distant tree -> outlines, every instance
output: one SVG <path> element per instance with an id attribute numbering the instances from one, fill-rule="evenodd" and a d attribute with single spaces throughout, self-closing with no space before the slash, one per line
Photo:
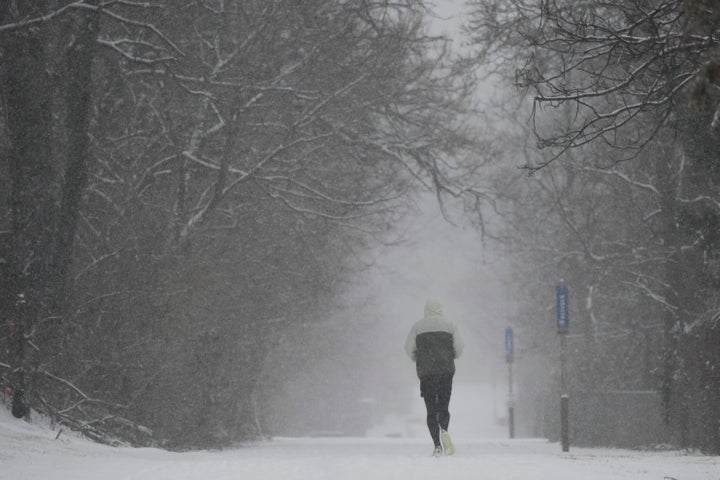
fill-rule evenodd
<path id="1" fill-rule="evenodd" d="M 561 247 L 550 268 L 564 270 L 568 257 L 583 259 L 578 271 L 585 273 L 575 280 L 594 285 L 593 308 L 601 309 L 603 294 L 616 303 L 605 315 L 662 319 L 663 347 L 656 345 L 654 355 L 663 357 L 660 380 L 665 399 L 666 415 L 680 444 L 698 446 L 698 434 L 683 427 L 687 398 L 700 395 L 697 377 L 686 369 L 708 359 L 707 344 L 700 336 L 687 334 L 697 322 L 709 329 L 716 301 L 715 259 L 718 191 L 715 187 L 717 143 L 710 135 L 717 133 L 718 84 L 717 73 L 717 5 L 701 1 L 523 2 L 470 2 L 472 13 L 467 29 L 476 47 L 476 66 L 509 81 L 532 97 L 531 128 L 542 153 L 529 155 L 524 167 L 538 176 L 546 166 L 564 157 L 563 166 L 540 176 L 541 183 L 550 178 L 583 178 L 591 184 L 570 195 L 565 203 L 552 196 L 541 202 L 563 220 L 560 225 L 575 240 Z M 585 198 L 589 193 L 598 198 L 592 223 L 582 223 L 577 212 L 596 202 Z M 718 418 L 709 403 L 699 407 L 706 418 Z M 537 229 L 531 237 L 542 242 L 544 229 Z M 598 230 L 592 227 L 599 219 L 610 222 Z M 613 291 L 612 282 L 625 286 L 625 291 Z M 611 282 L 599 289 L 598 277 Z M 702 388 L 716 389 L 712 381 Z M 521 221 L 534 226 L 532 217 Z"/>
<path id="2" fill-rule="evenodd" d="M 43 162 L 38 181 L 9 165 L 0 178 L 9 185 L 14 177 L 33 186 L 3 200 L 0 221 L 10 246 L 22 246 L 21 256 L 8 248 L 1 308 L 25 330 L 13 337 L 16 355 L 0 356 L 0 368 L 13 372 L 33 371 L 27 397 L 31 405 L 101 441 L 113 441 L 114 435 L 137 444 L 161 440 L 177 446 L 218 444 L 257 434 L 257 414 L 250 408 L 259 373 L 279 330 L 328 313 L 317 305 L 335 296 L 357 265 L 353 255 L 371 241 L 383 240 L 395 219 L 404 213 L 420 188 L 476 206 L 484 197 L 469 174 L 475 166 L 466 163 L 476 146 L 461 118 L 469 112 L 472 78 L 447 57 L 443 39 L 426 35 L 422 2 L 269 1 L 192 2 L 180 8 L 171 2 L 61 2 L 29 8 L 32 2 L 0 19 L 0 35 L 26 50 L 36 43 L 37 55 L 3 55 L 5 130 L 0 140 L 11 152 L 30 144 L 34 161 Z M 27 285 L 38 292 L 29 297 L 14 278 L 28 262 L 41 261 Z M 32 213 L 49 219 L 32 223 L 27 242 L 14 221 Z M 34 142 L 22 136 L 44 122 L 46 135 Z M 23 84 L 24 67 L 46 73 Z M 35 352 L 32 366 L 25 360 L 28 348 Z M 25 96 L 7 90 L 14 83 Z M 179 428 L 178 418 L 195 429 Z M 52 308 L 38 306 L 52 298 Z"/>
<path id="3" fill-rule="evenodd" d="M 658 1 L 635 0 L 631 1 L 532 2 L 512 1 L 470 2 L 472 15 L 467 28 L 477 49 L 478 60 L 513 79 L 516 85 L 532 93 L 534 104 L 532 117 L 539 148 L 550 148 L 552 153 L 542 163 L 527 166 L 530 170 L 542 167 L 571 149 L 597 141 L 622 149 L 624 159 L 634 157 L 657 133 L 677 111 L 678 106 L 686 100 L 701 108 L 716 108 L 717 79 L 714 74 L 717 64 L 717 8 L 708 2 L 688 0 Z M 575 120 L 568 127 L 559 128 L 541 120 L 560 105 L 569 105 L 575 112 Z"/>

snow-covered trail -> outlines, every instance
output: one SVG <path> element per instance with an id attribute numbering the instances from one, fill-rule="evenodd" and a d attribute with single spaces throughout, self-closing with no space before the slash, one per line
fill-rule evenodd
<path id="1" fill-rule="evenodd" d="M 0 411 L 0 478 L 18 480 L 62 479 L 154 480 L 209 479 L 216 480 L 259 479 L 268 480 L 319 479 L 372 479 L 453 480 L 457 479 L 552 480 L 631 480 L 720 480 L 720 458 L 695 455 L 681 455 L 675 452 L 647 453 L 622 450 L 590 449 L 573 449 L 568 453 L 562 453 L 558 445 L 541 440 L 509 440 L 455 439 L 458 451 L 454 457 L 431 458 L 429 440 L 420 438 L 373 438 L 351 439 L 336 438 L 282 439 L 221 451 L 175 453 L 152 449 L 112 448 L 95 444 L 80 438 L 63 435 L 55 439 L 58 432 L 12 419 L 6 411 Z"/>

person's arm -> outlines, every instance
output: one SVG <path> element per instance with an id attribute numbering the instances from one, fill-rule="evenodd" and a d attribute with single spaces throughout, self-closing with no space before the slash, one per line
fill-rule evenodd
<path id="1" fill-rule="evenodd" d="M 412 361 L 416 361 L 416 336 L 415 327 L 413 326 L 410 330 L 406 339 L 405 346 L 405 351 Z"/>
<path id="2" fill-rule="evenodd" d="M 455 358 L 458 358 L 463 354 L 464 344 L 457 328 L 454 324 L 452 333 L 453 337 L 453 345 L 455 356 Z"/>

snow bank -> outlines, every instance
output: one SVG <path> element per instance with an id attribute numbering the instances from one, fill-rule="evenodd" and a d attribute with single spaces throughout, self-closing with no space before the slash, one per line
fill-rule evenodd
<path id="1" fill-rule="evenodd" d="M 283 439 L 226 450 L 175 453 L 154 449 L 114 448 L 96 444 L 85 439 L 52 430 L 48 425 L 27 423 L 13 418 L 5 409 L 0 408 L 0 477 L 17 480 L 63 479 L 82 480 L 176 480 L 189 479 L 236 480 L 240 478 L 253 478 L 265 480 L 382 479 L 448 480 L 478 478 L 513 480 L 541 479 L 564 480 L 662 480 L 669 477 L 681 480 L 720 480 L 720 462 L 714 457 L 681 455 L 676 452 L 651 453 L 620 450 L 572 449 L 570 453 L 562 454 L 558 445 L 541 440 L 459 439 L 455 442 L 459 452 L 454 457 L 432 458 L 430 440 L 421 436 L 414 438 L 337 438 Z"/>

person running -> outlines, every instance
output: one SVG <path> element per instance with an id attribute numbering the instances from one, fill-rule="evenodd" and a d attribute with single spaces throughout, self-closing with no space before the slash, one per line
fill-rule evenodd
<path id="1" fill-rule="evenodd" d="M 413 325 L 408 334 L 405 345 L 406 354 L 416 363 L 416 370 L 420 383 L 420 393 L 424 400 L 427 411 L 427 425 L 434 444 L 433 455 L 438 456 L 443 454 L 452 455 L 456 450 L 447 432 L 450 420 L 449 405 L 452 388 L 452 382 L 455 371 L 455 359 L 462 354 L 463 344 L 456 326 L 444 317 L 441 303 L 435 298 L 428 298 L 425 303 L 424 316 Z"/>

